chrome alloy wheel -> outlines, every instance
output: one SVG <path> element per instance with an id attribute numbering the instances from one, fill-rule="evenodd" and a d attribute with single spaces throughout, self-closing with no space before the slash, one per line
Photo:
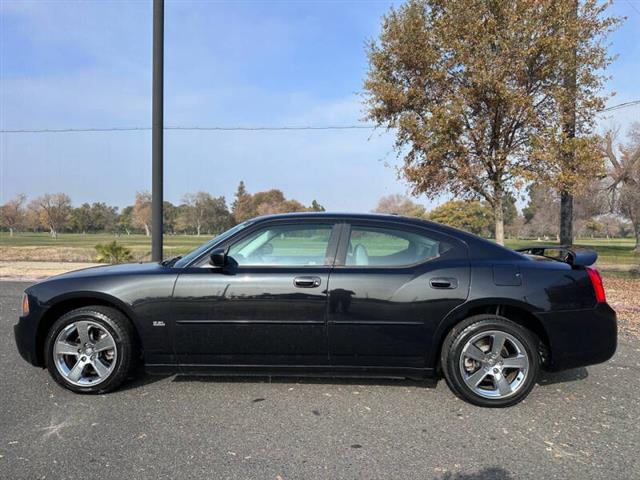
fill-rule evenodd
<path id="1" fill-rule="evenodd" d="M 53 348 L 53 356 L 57 370 L 64 377 L 67 382 L 77 386 L 93 386 L 101 383 L 106 380 L 115 368 L 117 357 L 117 348 L 114 338 L 103 326 L 96 322 L 88 320 L 80 320 L 67 325 L 57 336 Z"/>
<path id="2" fill-rule="evenodd" d="M 528 356 L 525 347 L 517 338 L 510 334 L 502 331 L 493 330 L 479 333 L 472 337 L 464 346 L 459 362 L 459 366 L 462 377 L 467 386 L 476 394 L 485 398 L 496 399 L 502 399 L 514 395 L 524 384 L 530 369 Z"/>

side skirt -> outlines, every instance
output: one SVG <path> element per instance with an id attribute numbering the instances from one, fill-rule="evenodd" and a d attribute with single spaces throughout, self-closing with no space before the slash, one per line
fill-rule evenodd
<path id="1" fill-rule="evenodd" d="M 368 366 L 328 366 L 324 365 L 312 366 L 270 365 L 216 365 L 188 364 L 175 365 L 147 364 L 144 369 L 150 374 L 170 375 L 174 374 L 185 375 L 239 376 L 277 376 L 310 377 L 361 378 L 378 378 L 424 380 L 435 378 L 436 369 L 426 368 L 403 368 Z"/>

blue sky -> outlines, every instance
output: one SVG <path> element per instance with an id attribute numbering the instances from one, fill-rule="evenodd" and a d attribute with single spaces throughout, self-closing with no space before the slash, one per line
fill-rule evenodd
<path id="1" fill-rule="evenodd" d="M 381 18 L 393 2 L 379 1 L 249 2 L 165 1 L 165 125 L 176 126 L 348 125 L 358 123 L 363 115 L 359 94 L 366 71 L 365 41 L 377 35 Z M 151 126 L 151 1 L 58 1 L 0 0 L 0 129 L 22 129 Z M 275 187 L 307 204 L 316 198 L 331 210 L 369 211 L 382 195 L 407 192 L 407 186 L 397 179 L 393 136 L 380 131 L 351 130 L 343 131 L 198 132 L 170 131 L 165 132 L 165 198 L 178 203 L 185 192 L 204 190 L 231 198 L 241 178 L 252 192 Z M 33 196 L 48 192 L 67 191 L 75 202 L 104 201 L 121 207 L 131 203 L 136 191 L 150 189 L 151 165 L 151 135 L 149 131 L 52 134 L 0 134 L 0 204 L 20 192 Z M 611 38 L 611 52 L 620 55 L 608 72 L 613 77 L 607 89 L 618 92 L 611 104 L 640 99 L 640 1 L 624 0 L 615 2 L 611 11 L 629 18 Z M 629 108 L 601 121 L 602 128 L 614 124 L 623 128 L 640 116 L 640 108 Z"/>

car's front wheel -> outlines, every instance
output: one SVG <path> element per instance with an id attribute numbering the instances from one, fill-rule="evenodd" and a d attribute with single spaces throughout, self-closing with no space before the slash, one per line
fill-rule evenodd
<path id="1" fill-rule="evenodd" d="M 118 387 L 127 377 L 133 361 L 134 339 L 130 322 L 122 313 L 115 309 L 102 306 L 88 306 L 68 312 L 56 321 L 48 332 L 45 343 L 46 365 L 52 377 L 61 385 L 77 393 L 105 393 Z"/>
<path id="2" fill-rule="evenodd" d="M 505 407 L 518 403 L 527 396 L 535 384 L 539 371 L 540 357 L 538 351 L 538 341 L 533 333 L 514 322 L 498 315 L 477 315 L 467 319 L 452 329 L 444 341 L 441 356 L 441 365 L 448 384 L 454 393 L 473 404 L 488 407 Z"/>

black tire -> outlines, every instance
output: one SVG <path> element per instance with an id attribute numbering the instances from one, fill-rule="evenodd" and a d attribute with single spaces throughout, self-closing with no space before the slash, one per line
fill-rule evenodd
<path id="1" fill-rule="evenodd" d="M 507 407 L 519 403 L 529 394 L 536 382 L 540 368 L 540 356 L 538 350 L 539 342 L 535 334 L 511 320 L 497 315 L 483 314 L 470 317 L 461 322 L 450 331 L 443 343 L 441 353 L 441 366 L 448 385 L 455 394 L 467 402 L 484 407 Z M 504 398 L 487 398 L 477 393 L 465 382 L 460 364 L 463 350 L 468 341 L 480 334 L 489 331 L 503 332 L 514 337 L 523 346 L 528 358 L 528 368 L 523 380 L 514 393 Z"/>
<path id="2" fill-rule="evenodd" d="M 65 388 L 77 393 L 94 394 L 100 394 L 112 391 L 119 387 L 122 383 L 134 369 L 136 345 L 132 324 L 126 316 L 116 309 L 104 306 L 88 306 L 73 310 L 65 314 L 54 323 L 48 332 L 45 341 L 45 362 L 50 374 L 56 382 Z M 55 341 L 61 331 L 71 324 L 82 320 L 88 320 L 98 324 L 111 335 L 115 343 L 117 353 L 113 368 L 105 379 L 94 385 L 76 385 L 68 381 L 57 369 L 54 354 Z"/>

